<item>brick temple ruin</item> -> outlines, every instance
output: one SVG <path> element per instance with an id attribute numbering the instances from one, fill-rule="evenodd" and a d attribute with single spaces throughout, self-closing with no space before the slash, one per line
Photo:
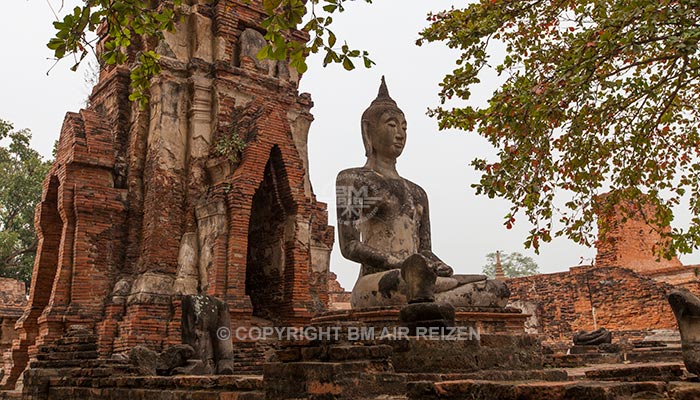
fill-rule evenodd
<path id="1" fill-rule="evenodd" d="M 231 326 L 330 326 L 397 327 L 399 308 L 350 310 L 348 295 L 328 270 L 335 231 L 328 225 L 326 205 L 316 200 L 309 179 L 307 137 L 312 120 L 310 95 L 298 93 L 299 75 L 285 63 L 257 59 L 256 54 L 265 43 L 260 23 L 265 15 L 259 2 L 186 0 L 178 30 L 157 43 L 140 43 L 137 49 L 155 49 L 161 56 L 162 73 L 152 80 L 149 106 L 144 110 L 129 101 L 129 70 L 125 67 L 103 67 L 86 110 L 66 114 L 55 163 L 47 176 L 35 217 L 39 243 L 28 301 L 24 304 L 23 289 L 0 280 L 0 287 L 12 287 L 11 311 L 0 306 L 4 351 L 1 399 L 222 399 L 478 399 L 610 399 L 650 392 L 674 399 L 700 398 L 700 388 L 686 380 L 678 349 L 658 352 L 624 351 L 625 360 L 670 361 L 665 365 L 623 366 L 608 372 L 593 369 L 582 376 L 563 369 L 542 369 L 555 359 L 543 353 L 541 344 L 570 343 L 573 332 L 605 326 L 621 338 L 638 341 L 657 329 L 677 329 L 665 295 L 675 285 L 699 292 L 696 266 L 684 266 L 676 259 L 658 262 L 649 249 L 659 239 L 640 220 L 617 221 L 609 242 L 599 244 L 595 266 L 580 266 L 565 272 L 509 280 L 513 309 L 457 309 L 456 322 L 481 331 L 480 337 L 457 342 L 416 340 L 304 341 L 274 343 L 236 342 L 236 365 L 238 376 L 145 376 L 122 357 L 139 344 L 159 352 L 182 341 L 182 295 L 211 294 L 229 304 Z M 293 31 L 293 40 L 307 41 L 305 33 Z M 621 362 L 622 352 L 603 361 Z M 566 358 L 571 366 L 586 360 Z"/>
<path id="2" fill-rule="evenodd" d="M 659 257 L 654 250 L 663 240 L 658 228 L 647 223 L 642 212 L 634 212 L 624 215 L 618 208 L 603 217 L 611 227 L 607 239 L 596 243 L 597 253 L 594 264 L 571 267 L 569 271 L 518 278 L 507 280 L 512 292 L 510 300 L 512 305 L 521 308 L 532 316 L 527 323 L 529 332 L 542 334 L 545 342 L 563 348 L 570 344 L 572 335 L 581 330 L 589 331 L 602 327 L 613 331 L 617 339 L 641 340 L 657 331 L 675 331 L 678 327 L 666 297 L 670 290 L 677 287 L 684 288 L 700 296 L 700 265 L 683 265 L 675 256 L 669 259 Z M 646 215 L 651 215 L 650 206 L 644 206 Z"/>
<path id="3" fill-rule="evenodd" d="M 128 100 L 130 79 L 128 67 L 103 67 L 86 110 L 67 114 L 61 131 L 56 159 L 44 183 L 36 218 L 39 244 L 27 308 L 16 328 L 20 334 L 4 364 L 3 388 L 12 388 L 39 347 L 61 338 L 71 326 L 84 326 L 98 334 L 99 354 L 106 356 L 144 344 L 157 350 L 180 341 L 178 295 L 201 293 L 216 296 L 230 305 L 232 324 L 305 324 L 328 303 L 327 278 L 334 229 L 328 225 L 326 205 L 315 200 L 308 174 L 307 137 L 312 118 L 310 95 L 297 93 L 299 75 L 285 63 L 257 59 L 256 54 L 265 43 L 259 27 L 264 15 L 260 3 L 188 1 L 178 30 L 158 43 L 141 43 L 141 48 L 155 49 L 161 56 L 162 73 L 152 81 L 149 107 L 142 110 Z M 292 34 L 294 40 L 307 41 L 306 35 L 298 30 Z M 244 149 L 225 147 L 236 140 L 245 143 Z"/>
<path id="4" fill-rule="evenodd" d="M 27 302 L 26 295 L 26 288 L 24 282 L 8 278 L 0 278 L 0 354 L 2 354 L 11 347 L 13 341 L 18 338 L 17 332 L 14 328 L 17 321 L 22 315 Z"/>

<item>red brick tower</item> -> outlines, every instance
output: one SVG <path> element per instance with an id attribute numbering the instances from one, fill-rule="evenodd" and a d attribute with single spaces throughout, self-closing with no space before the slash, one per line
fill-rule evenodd
<path id="1" fill-rule="evenodd" d="M 40 240 L 28 305 L 17 326 L 20 335 L 5 358 L 3 386 L 11 389 L 39 345 L 58 339 L 71 325 L 85 325 L 98 333 L 101 355 L 127 351 L 136 344 L 145 344 L 159 351 L 165 345 L 179 342 L 179 295 L 201 293 L 217 296 L 229 303 L 233 325 L 250 324 L 253 317 L 274 324 L 300 324 L 327 305 L 327 273 L 334 232 L 327 224 L 326 205 L 315 200 L 308 175 L 307 136 L 312 117 L 310 95 L 297 93 L 299 75 L 284 62 L 258 60 L 255 56 L 264 43 L 259 25 L 265 15 L 259 2 L 188 0 L 182 11 L 184 18 L 177 31 L 151 47 L 161 54 L 162 74 L 152 79 L 149 107 L 143 111 L 129 101 L 129 68 L 104 68 L 86 110 L 67 114 L 60 136 L 57 158 L 45 181 L 42 198 L 35 217 Z M 294 32 L 293 38 L 304 42 L 307 38 L 303 32 Z M 245 143 L 242 152 L 236 143 Z"/>
<path id="2" fill-rule="evenodd" d="M 652 205 L 648 204 L 641 207 L 628 203 L 620 205 L 599 216 L 600 221 L 607 221 L 609 229 L 605 240 L 599 240 L 596 244 L 597 252 L 595 265 L 599 267 L 621 267 L 630 269 L 642 275 L 671 285 L 684 287 L 700 296 L 700 265 L 683 265 L 677 257 L 666 259 L 657 255 L 659 245 L 663 243 L 662 232 L 669 232 L 670 226 L 662 227 L 654 226 L 648 222 L 652 219 L 655 211 Z M 623 211 L 622 207 L 627 207 L 627 212 Z"/>
<path id="3" fill-rule="evenodd" d="M 649 223 L 654 217 L 655 211 L 652 205 L 644 203 L 642 208 L 629 202 L 625 202 L 606 212 L 601 212 L 599 216 L 599 227 L 604 220 L 608 227 L 605 239 L 596 242 L 597 251 L 595 265 L 602 267 L 611 266 L 621 266 L 643 274 L 666 268 L 679 267 L 683 264 L 675 257 L 667 259 L 657 256 L 658 248 L 663 242 L 662 232 L 670 232 L 670 226 L 663 227 L 655 226 Z M 599 197 L 601 204 L 605 201 L 606 195 Z"/>

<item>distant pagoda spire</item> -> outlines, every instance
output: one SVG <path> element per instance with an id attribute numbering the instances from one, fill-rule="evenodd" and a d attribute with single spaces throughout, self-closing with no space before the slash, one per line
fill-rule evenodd
<path id="1" fill-rule="evenodd" d="M 506 277 L 503 270 L 500 258 L 500 251 L 497 251 L 496 254 L 495 275 L 496 280 L 504 280 L 507 278 Z"/>

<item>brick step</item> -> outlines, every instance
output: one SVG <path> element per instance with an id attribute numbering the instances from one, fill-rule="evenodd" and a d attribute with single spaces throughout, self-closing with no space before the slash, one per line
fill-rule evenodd
<path id="1" fill-rule="evenodd" d="M 265 393 L 263 392 L 245 392 L 243 393 L 239 393 L 235 399 L 238 400 L 265 400 Z"/>
<path id="2" fill-rule="evenodd" d="M 543 370 L 487 370 L 468 373 L 413 373 L 405 374 L 407 381 L 413 382 L 424 381 L 434 382 L 475 379 L 493 381 L 522 381 L 526 380 L 547 381 L 553 382 L 560 381 L 569 381 L 569 376 L 566 370 L 562 369 L 547 369 Z"/>
<path id="3" fill-rule="evenodd" d="M 263 365 L 246 365 L 234 364 L 234 371 L 238 372 L 239 371 L 258 371 L 261 375 L 263 370 Z"/>
<path id="4" fill-rule="evenodd" d="M 235 354 L 233 358 L 235 361 L 246 362 L 258 362 L 263 363 L 267 361 L 264 358 L 260 357 L 254 357 L 256 358 L 250 357 L 245 357 L 247 358 L 240 357 L 236 357 Z"/>
<path id="5" fill-rule="evenodd" d="M 263 363 L 259 364 L 249 363 L 251 364 L 245 363 L 234 363 L 235 367 L 238 368 L 261 368 L 265 365 Z"/>
<path id="6" fill-rule="evenodd" d="M 94 332 L 90 329 L 86 327 L 82 326 L 80 327 L 70 327 L 64 336 L 68 337 L 94 336 Z"/>
<path id="7" fill-rule="evenodd" d="M 361 345 L 339 345 L 327 347 L 325 346 L 303 347 L 289 347 L 276 351 L 276 355 L 279 361 L 286 362 L 297 361 L 301 360 L 308 361 L 342 361 L 365 360 L 378 360 L 387 359 L 393 352 L 392 347 L 388 345 L 365 346 Z"/>
<path id="8" fill-rule="evenodd" d="M 391 366 L 385 363 L 376 363 L 368 361 L 322 362 L 305 362 L 270 363 L 265 366 L 265 389 L 268 400 L 280 400 L 310 398 L 337 398 L 372 399 L 381 396 L 406 396 L 406 375 L 393 373 Z"/>
<path id="9" fill-rule="evenodd" d="M 82 368 L 99 368 L 103 367 L 122 368 L 129 368 L 131 364 L 126 360 L 100 359 L 89 360 L 55 360 L 51 361 L 47 360 L 35 361 L 30 361 L 30 368 L 73 368 L 77 367 Z"/>
<path id="10" fill-rule="evenodd" d="M 652 351 L 646 349 L 642 351 L 635 351 L 624 353 L 585 353 L 581 354 L 555 355 L 547 357 L 545 361 L 545 365 L 560 368 L 583 367 L 581 366 L 600 364 L 620 364 L 625 362 L 638 363 L 678 362 L 682 362 L 682 353 L 680 349 L 655 349 Z"/>
<path id="11" fill-rule="evenodd" d="M 0 391 L 0 400 L 18 400 L 22 398 L 22 394 L 21 391 Z"/>
<path id="12" fill-rule="evenodd" d="M 98 348 L 96 343 L 76 343 L 78 344 L 62 345 L 50 345 L 42 346 L 38 349 L 39 353 L 65 352 L 90 352 L 97 351 Z"/>
<path id="13" fill-rule="evenodd" d="M 503 400 L 536 399 L 559 400 L 578 399 L 599 400 L 637 398 L 642 399 L 660 398 L 672 400 L 695 399 L 700 398 L 700 383 L 674 382 L 669 383 L 656 381 L 642 382 L 580 381 L 576 382 L 512 381 L 460 380 L 441 382 L 408 382 L 408 400 L 455 400 L 459 399 L 488 400 L 496 399 Z"/>
<path id="14" fill-rule="evenodd" d="M 73 360 L 85 360 L 98 359 L 99 355 L 97 351 L 86 351 L 84 352 L 66 352 L 38 353 L 36 357 L 38 361 L 55 361 L 64 360 L 68 361 Z"/>
<path id="15" fill-rule="evenodd" d="M 164 394 L 161 390 L 134 388 L 100 388 L 100 389 L 80 387 L 64 387 L 60 388 L 51 388 L 51 399 L 64 400 L 72 400 L 76 399 L 85 400 L 151 400 L 163 398 Z M 177 389 L 167 391 L 167 400 L 216 399 L 257 400 L 265 400 L 265 395 L 262 391 L 239 392 L 213 389 L 193 391 Z"/>
<path id="16" fill-rule="evenodd" d="M 389 395 L 377 395 L 379 396 L 361 397 L 353 397 L 354 400 L 409 400 L 407 399 L 409 398 L 404 395 L 397 395 L 393 396 Z"/>
<path id="17" fill-rule="evenodd" d="M 626 361 L 633 362 L 652 362 L 675 361 L 683 362 L 682 353 L 680 348 L 675 349 L 647 349 L 640 351 L 635 351 L 627 353 Z"/>
<path id="18" fill-rule="evenodd" d="M 243 370 L 235 369 L 235 371 L 237 374 L 246 375 L 258 375 L 262 373 L 262 370 L 255 369 L 251 370 Z"/>
<path id="19" fill-rule="evenodd" d="M 608 381 L 652 381 L 680 381 L 684 374 L 683 365 L 679 364 L 665 365 L 661 364 L 655 365 L 617 366 L 613 367 L 596 369 L 585 371 L 586 378 L 591 380 Z"/>
<path id="20" fill-rule="evenodd" d="M 107 389 L 119 388 L 134 389 L 155 389 L 163 391 L 180 390 L 192 392 L 193 391 L 210 390 L 215 387 L 219 392 L 254 392 L 263 390 L 263 380 L 261 375 L 238 374 L 233 375 L 175 376 L 166 377 L 162 376 L 119 376 L 94 378 L 82 377 L 67 378 L 62 376 L 50 378 L 51 387 L 97 387 Z"/>
<path id="21" fill-rule="evenodd" d="M 261 351 L 247 351 L 245 352 L 234 352 L 234 357 L 242 358 L 246 358 L 257 359 L 265 356 L 265 353 Z"/>
<path id="22" fill-rule="evenodd" d="M 57 340 L 56 340 L 55 344 L 61 346 L 66 345 L 83 344 L 96 343 L 98 339 L 98 335 L 88 335 L 86 336 L 81 336 L 71 337 L 65 336 Z"/>
<path id="23" fill-rule="evenodd" d="M 237 364 L 263 364 L 267 361 L 260 359 L 242 359 L 234 357 L 234 362 Z"/>

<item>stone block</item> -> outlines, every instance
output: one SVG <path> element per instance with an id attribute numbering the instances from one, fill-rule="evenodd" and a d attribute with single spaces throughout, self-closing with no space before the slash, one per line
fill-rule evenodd
<path id="1" fill-rule="evenodd" d="M 523 370 L 541 368 L 542 364 L 541 346 L 537 340 L 526 335 L 519 337 L 512 337 L 504 335 L 481 335 L 481 343 L 475 340 L 443 340 L 411 339 L 403 341 L 394 341 L 390 343 L 393 348 L 392 363 L 397 372 L 419 373 L 424 372 L 450 373 L 455 372 L 467 372 L 497 368 Z"/>
<path id="2" fill-rule="evenodd" d="M 681 364 L 669 365 L 659 365 L 652 364 L 648 365 L 629 367 L 614 367 L 596 369 L 585 372 L 586 378 L 593 380 L 634 382 L 657 381 L 670 382 L 668 381 L 680 380 L 683 375 Z"/>

